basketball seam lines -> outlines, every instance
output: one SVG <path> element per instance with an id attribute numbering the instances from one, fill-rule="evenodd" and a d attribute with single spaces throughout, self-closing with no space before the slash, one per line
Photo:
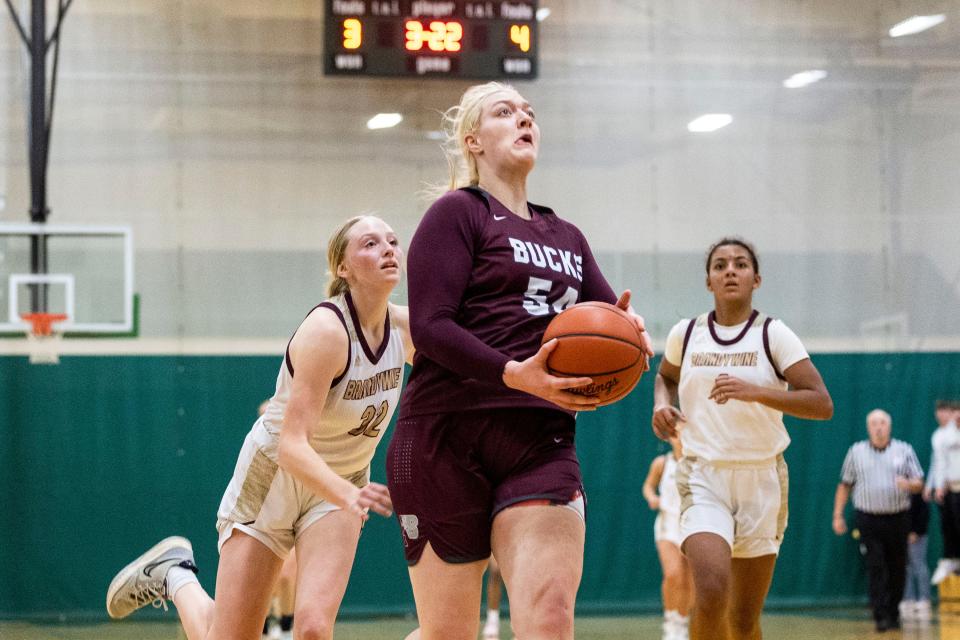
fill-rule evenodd
<path id="1" fill-rule="evenodd" d="M 554 335 L 549 339 L 557 339 L 571 337 L 596 337 L 621 342 L 629 345 L 642 352 L 642 348 L 634 343 L 619 337 L 596 333 L 564 333 L 566 334 Z"/>
<path id="2" fill-rule="evenodd" d="M 550 373 L 555 375 L 558 374 L 567 377 L 587 377 L 607 375 L 612 375 L 626 371 L 636 366 L 640 360 L 638 357 L 632 364 L 622 368 L 614 370 L 602 372 L 584 373 L 566 372 L 552 368 L 549 368 Z"/>
<path id="3" fill-rule="evenodd" d="M 642 355 L 642 351 L 640 347 L 629 341 L 618 337 L 601 334 L 591 333 L 571 333 L 555 336 L 550 339 L 556 339 L 570 337 L 596 337 L 619 342 L 629 345 L 637 349 L 638 353 L 637 357 L 631 364 L 615 370 L 591 373 L 578 373 L 568 372 L 549 367 L 551 374 L 560 374 L 564 376 L 580 377 L 585 376 L 585 377 L 605 375 L 611 375 L 625 371 L 636 366 L 640 360 Z"/>

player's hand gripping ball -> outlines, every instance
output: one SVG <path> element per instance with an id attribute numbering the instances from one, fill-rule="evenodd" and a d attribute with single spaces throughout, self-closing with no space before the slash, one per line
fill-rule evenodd
<path id="1" fill-rule="evenodd" d="M 559 342 L 548 358 L 547 365 L 551 374 L 563 377 L 590 377 L 593 382 L 589 385 L 569 390 L 576 393 L 599 396 L 599 406 L 609 405 L 626 396 L 636 385 L 648 365 L 641 335 L 627 313 L 613 305 L 601 302 L 585 302 L 571 306 L 553 318 L 542 338 L 542 344 L 556 338 Z"/>

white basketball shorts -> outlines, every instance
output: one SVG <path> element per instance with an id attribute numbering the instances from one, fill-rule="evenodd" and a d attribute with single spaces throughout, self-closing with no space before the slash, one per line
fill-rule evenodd
<path id="1" fill-rule="evenodd" d="M 654 528 L 654 538 L 655 542 L 659 542 L 664 541 L 673 543 L 679 547 L 681 545 L 680 518 L 678 513 L 660 511 L 655 519 Z"/>
<path id="2" fill-rule="evenodd" d="M 236 529 L 258 540 L 281 558 L 286 558 L 301 532 L 329 513 L 340 509 L 306 489 L 301 482 L 283 470 L 258 447 L 251 432 L 246 438 L 240 452 L 233 476 L 223 496 L 217 515 L 218 548 L 219 550 Z M 348 478 L 355 486 L 362 487 L 368 483 L 369 469 L 365 469 Z"/>
<path id="3" fill-rule="evenodd" d="M 695 533 L 713 533 L 723 538 L 730 546 L 733 558 L 750 558 L 778 553 L 788 519 L 788 477 L 787 466 L 781 454 L 774 458 L 750 463 L 709 462 L 691 457 L 684 457 L 679 461 L 676 478 L 681 498 L 680 536 L 682 542 Z"/>

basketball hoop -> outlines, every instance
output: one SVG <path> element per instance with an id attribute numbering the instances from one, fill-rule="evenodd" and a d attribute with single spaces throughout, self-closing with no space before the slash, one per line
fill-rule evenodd
<path id="1" fill-rule="evenodd" d="M 29 360 L 31 364 L 59 364 L 60 345 L 64 332 L 53 326 L 69 319 L 67 314 L 35 312 L 21 315 L 22 319 L 30 324 L 27 334 L 29 349 Z"/>

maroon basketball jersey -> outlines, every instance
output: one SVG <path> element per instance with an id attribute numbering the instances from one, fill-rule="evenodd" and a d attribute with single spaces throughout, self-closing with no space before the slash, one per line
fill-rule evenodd
<path id="1" fill-rule="evenodd" d="M 462 189 L 445 194 L 429 208 L 412 239 L 408 251 L 409 308 L 412 337 L 417 350 L 409 382 L 401 401 L 400 417 L 502 407 L 544 407 L 558 409 L 554 404 L 504 386 L 501 375 L 507 361 L 527 359 L 539 349 L 541 337 L 553 316 L 576 302 L 596 300 L 614 303 L 617 297 L 601 274 L 582 232 L 546 207 L 529 204 L 532 220 L 523 220 L 486 193 L 475 189 Z"/>

